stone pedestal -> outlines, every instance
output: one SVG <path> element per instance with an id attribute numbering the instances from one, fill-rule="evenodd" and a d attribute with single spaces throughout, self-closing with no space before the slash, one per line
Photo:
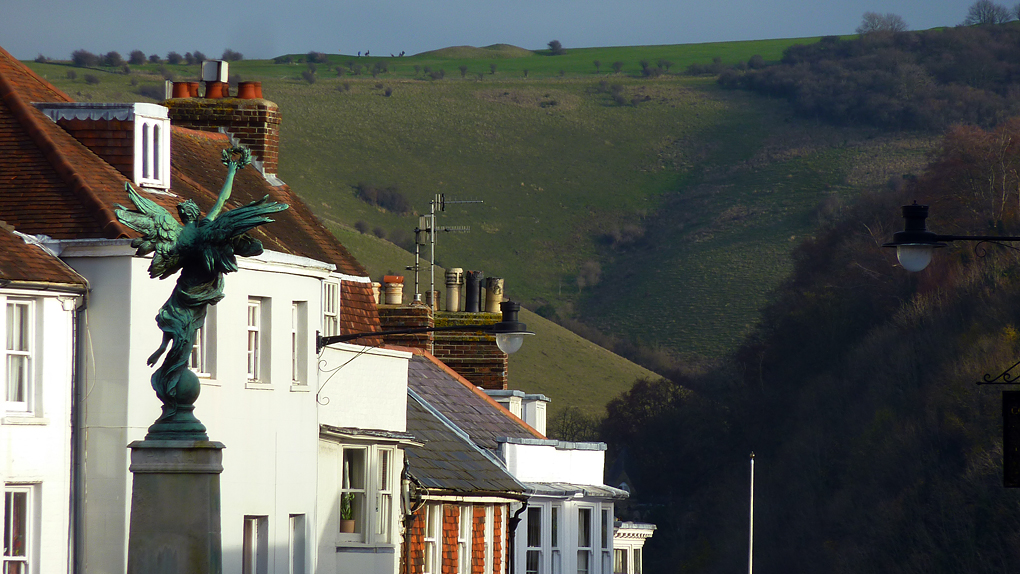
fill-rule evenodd
<path id="1" fill-rule="evenodd" d="M 222 574 L 222 561 L 219 475 L 222 471 L 222 443 L 207 441 L 173 440 L 144 440 L 131 443 L 131 471 L 133 475 L 133 484 L 128 551 L 128 574 Z"/>

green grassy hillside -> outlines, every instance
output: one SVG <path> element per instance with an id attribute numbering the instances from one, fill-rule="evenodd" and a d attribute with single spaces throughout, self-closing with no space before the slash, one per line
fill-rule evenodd
<path id="1" fill-rule="evenodd" d="M 482 199 L 484 204 L 452 205 L 441 215 L 439 225 L 469 225 L 471 233 L 442 235 L 437 246 L 438 262 L 507 278 L 508 295 L 545 314 L 581 319 L 612 334 L 685 357 L 719 357 L 731 349 L 755 322 L 771 291 L 789 273 L 789 252 L 801 237 L 813 233 L 818 217 L 864 188 L 917 170 L 931 141 L 915 135 L 882 136 L 876 131 L 839 129 L 791 115 L 783 103 L 719 88 L 712 78 L 676 75 L 687 65 L 719 58 L 727 65 L 758 55 L 776 61 L 786 46 L 808 39 L 692 45 L 570 49 L 562 57 L 505 46 L 452 48 L 401 58 L 330 56 L 330 65 L 317 64 L 314 84 L 301 79 L 306 63 L 232 62 L 230 73 L 262 81 L 265 96 L 279 104 L 283 114 L 280 174 L 325 219 L 344 226 L 376 231 L 404 245 L 435 193 L 451 199 Z M 98 101 L 146 100 L 137 91 L 162 81 L 150 63 L 125 75 L 52 64 L 31 64 L 35 69 L 78 99 Z M 354 189 L 358 184 L 399 190 L 415 212 L 396 214 L 357 199 Z M 638 74 L 640 60 L 672 62 L 669 72 L 646 79 Z M 400 272 L 411 260 L 372 265 L 378 243 L 364 242 L 369 268 Z M 366 68 L 378 61 L 389 64 L 385 73 L 352 75 L 351 61 Z M 180 78 L 194 78 L 199 67 L 168 66 Z M 425 66 L 446 71 L 444 79 L 424 79 Z M 623 73 L 606 72 L 616 60 L 624 63 Z M 85 84 L 83 73 L 96 74 L 99 84 Z"/>

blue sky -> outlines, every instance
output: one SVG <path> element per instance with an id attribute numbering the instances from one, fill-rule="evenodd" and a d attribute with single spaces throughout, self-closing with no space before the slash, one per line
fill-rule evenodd
<path id="1" fill-rule="evenodd" d="M 899 14 L 912 30 L 960 24 L 973 0 L 667 0 L 291 0 L 287 1 L 251 0 L 237 2 L 182 0 L 166 3 L 112 0 L 0 0 L 0 45 L 19 59 L 30 59 L 41 53 L 52 58 L 67 59 L 73 50 L 83 48 L 97 54 L 115 50 L 124 55 L 135 49 L 164 56 L 170 51 L 200 51 L 214 58 L 230 47 L 250 58 L 268 58 L 287 53 L 323 52 L 352 54 L 367 50 L 378 56 L 405 51 L 409 54 L 456 45 L 484 46 L 501 42 L 531 49 L 544 48 L 549 40 L 557 39 L 568 49 L 572 47 L 673 44 L 797 37 L 853 33 L 865 11 Z"/>

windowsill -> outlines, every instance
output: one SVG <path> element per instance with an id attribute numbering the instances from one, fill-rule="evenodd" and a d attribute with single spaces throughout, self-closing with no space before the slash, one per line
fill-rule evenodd
<path id="1" fill-rule="evenodd" d="M 349 542 L 336 542 L 336 553 L 365 553 L 388 554 L 395 554 L 395 546 L 391 544 L 387 543 L 372 544 Z"/>
<path id="2" fill-rule="evenodd" d="M 269 382 L 254 381 L 248 380 L 250 381 L 246 381 L 245 387 L 246 389 L 263 390 L 272 390 L 272 386 Z"/>
<path id="3" fill-rule="evenodd" d="M 25 425 L 29 426 L 38 425 L 49 425 L 49 419 L 44 417 L 38 417 L 27 413 L 23 415 L 15 415 L 9 414 L 0 419 L 0 424 L 5 425 Z"/>
<path id="4" fill-rule="evenodd" d="M 212 386 L 219 387 L 223 385 L 215 378 L 210 375 L 206 374 L 199 374 L 198 376 L 201 384 L 205 386 Z"/>
<path id="5" fill-rule="evenodd" d="M 290 387 L 290 392 L 310 392 L 310 386 L 306 384 L 302 383 L 292 383 Z"/>

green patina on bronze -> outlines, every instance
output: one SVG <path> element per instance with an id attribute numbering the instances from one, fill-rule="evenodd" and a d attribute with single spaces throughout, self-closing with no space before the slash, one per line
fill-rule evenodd
<path id="1" fill-rule="evenodd" d="M 156 321 L 163 334 L 162 344 L 147 360 L 147 365 L 153 366 L 165 352 L 163 362 L 151 377 L 151 384 L 162 404 L 162 414 L 149 429 L 148 439 L 185 439 L 208 440 L 204 427 L 192 413 L 200 388 L 197 377 L 188 367 L 197 329 L 203 325 L 208 305 L 214 305 L 224 298 L 223 274 L 238 271 L 236 256 L 255 256 L 264 252 L 261 242 L 246 233 L 253 228 L 273 221 L 267 215 L 287 209 L 288 205 L 270 201 L 268 197 L 229 211 L 222 210 L 230 196 L 235 173 L 250 163 L 250 152 L 245 147 L 223 150 L 223 162 L 227 167 L 227 176 L 216 203 L 204 218 L 193 200 L 187 200 L 177 205 L 182 225 L 166 210 L 154 202 L 141 196 L 126 182 L 125 187 L 138 212 L 117 204 L 116 217 L 143 236 L 132 241 L 137 256 L 154 255 L 148 270 L 151 277 L 165 279 L 180 271 L 180 275 L 170 296 L 157 313 Z"/>

